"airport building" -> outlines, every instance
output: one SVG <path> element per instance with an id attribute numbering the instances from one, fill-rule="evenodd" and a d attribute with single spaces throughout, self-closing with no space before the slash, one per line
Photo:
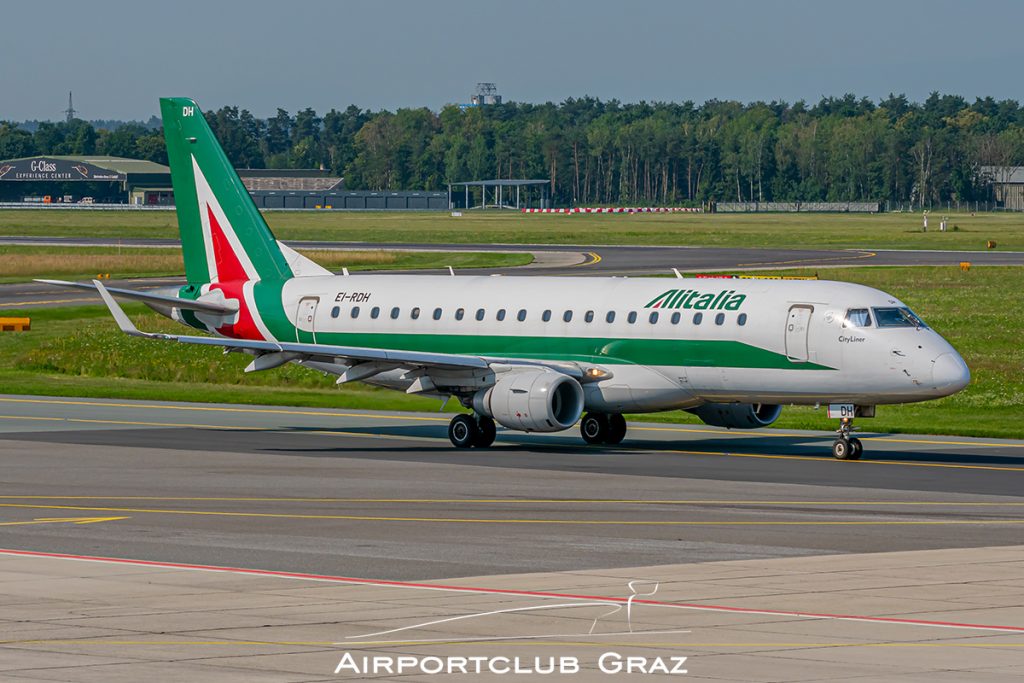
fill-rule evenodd
<path id="1" fill-rule="evenodd" d="M 1024 211 L 1024 168 L 1017 167 L 982 166 L 981 175 L 991 181 L 996 207 L 1000 209 L 1015 211 Z"/>
<path id="2" fill-rule="evenodd" d="M 169 206 L 174 204 L 170 172 L 167 166 L 149 161 L 107 156 L 38 156 L 0 161 L 0 202 L 67 204 L 126 204 L 138 206 Z M 443 210 L 448 208 L 448 192 L 406 191 L 365 191 L 345 190 L 342 178 L 320 169 L 237 169 L 238 173 L 259 208 L 272 209 L 386 209 L 405 210 L 426 209 Z"/>

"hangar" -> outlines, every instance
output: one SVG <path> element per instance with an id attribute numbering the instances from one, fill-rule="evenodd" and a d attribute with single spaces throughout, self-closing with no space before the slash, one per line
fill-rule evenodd
<path id="1" fill-rule="evenodd" d="M 170 176 L 169 167 L 149 161 L 107 156 L 37 156 L 0 161 L 0 201 L 9 202 L 35 201 L 42 202 L 47 196 L 53 204 L 65 201 L 78 202 L 84 197 L 91 197 L 97 202 L 126 204 L 132 196 L 140 196 L 138 203 L 161 203 L 160 194 L 170 194 Z M 151 201 L 144 201 L 148 193 Z"/>
<path id="2" fill-rule="evenodd" d="M 38 156 L 0 161 L 0 202 L 59 203 L 81 203 L 84 197 L 95 203 L 128 204 L 139 206 L 169 206 L 174 204 L 170 172 L 167 166 L 149 161 L 107 156 Z M 442 210 L 448 208 L 448 194 L 444 192 L 416 191 L 367 191 L 345 190 L 343 179 L 323 169 L 235 169 L 260 209 L 351 209 L 374 210 L 389 209 L 406 210 L 425 209 Z"/>

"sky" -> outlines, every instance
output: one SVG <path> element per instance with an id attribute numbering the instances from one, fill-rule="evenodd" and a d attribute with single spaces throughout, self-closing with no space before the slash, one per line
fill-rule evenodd
<path id="1" fill-rule="evenodd" d="M 436 111 L 448 103 L 468 102 L 477 82 L 494 82 L 506 100 L 537 103 L 586 96 L 625 101 L 704 101 L 711 99 L 809 101 L 851 93 L 876 100 L 897 92 L 921 102 L 930 92 L 1024 100 L 1024 79 L 1014 75 L 1024 60 L 1024 3 L 1012 0 L 949 1 L 945 0 L 773 0 L 416 0 L 196 1 L 53 0 L 4 4 L 0 25 L 0 120 L 62 119 L 70 89 L 81 119 L 146 119 L 157 113 L 159 96 L 192 96 L 207 110 L 233 104 L 266 118 L 280 107 L 292 112 L 311 106 L 320 113 L 352 104 L 371 110 L 424 106 Z"/>

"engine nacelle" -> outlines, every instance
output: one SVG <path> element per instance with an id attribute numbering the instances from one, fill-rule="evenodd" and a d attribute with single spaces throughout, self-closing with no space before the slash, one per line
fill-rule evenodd
<path id="1" fill-rule="evenodd" d="M 782 406 L 769 404 L 715 403 L 707 403 L 688 411 L 700 418 L 705 424 L 733 429 L 752 429 L 766 427 L 775 422 L 781 413 Z"/>
<path id="2" fill-rule="evenodd" d="M 573 378 L 553 371 L 542 370 L 514 371 L 500 376 L 492 387 L 478 391 L 473 397 L 472 406 L 478 413 L 492 417 L 504 427 L 521 431 L 552 432 L 567 429 L 579 421 L 584 405 L 584 397 L 581 385 Z"/>

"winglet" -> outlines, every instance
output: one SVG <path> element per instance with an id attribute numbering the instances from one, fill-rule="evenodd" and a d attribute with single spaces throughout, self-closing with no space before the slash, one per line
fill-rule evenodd
<path id="1" fill-rule="evenodd" d="M 146 336 L 138 330 L 125 313 L 121 307 L 107 290 L 101 281 L 97 280 L 92 281 L 104 302 L 121 330 L 127 334 L 134 336 Z"/>
<path id="2" fill-rule="evenodd" d="M 673 267 L 672 270 L 674 274 L 677 279 L 683 279 L 683 275 L 681 273 L 677 268 Z"/>

